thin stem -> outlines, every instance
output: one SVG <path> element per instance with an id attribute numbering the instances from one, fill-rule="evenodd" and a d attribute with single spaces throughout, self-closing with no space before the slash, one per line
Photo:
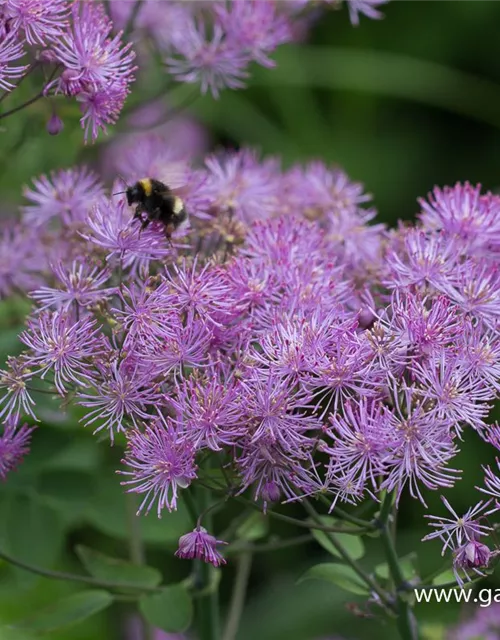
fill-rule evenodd
<path id="1" fill-rule="evenodd" d="M 301 520 L 275 512 L 267 508 L 266 515 L 267 515 L 275 519 L 303 528 L 310 529 L 312 528 L 329 533 L 343 533 L 355 535 L 373 530 L 369 523 L 365 523 L 365 527 L 352 528 L 331 526 L 325 525 L 319 522 L 313 525 L 309 522 Z M 239 497 L 234 497 L 238 501 L 247 504 L 258 511 L 262 511 L 260 507 L 254 502 L 245 498 Z"/>
<path id="2" fill-rule="evenodd" d="M 49 395 L 53 397 L 57 397 L 58 393 L 56 389 L 52 390 L 42 389 L 37 388 L 27 384 L 24 385 L 26 389 L 35 393 L 41 393 Z"/>
<path id="3" fill-rule="evenodd" d="M 219 619 L 219 612 L 218 589 L 212 587 L 212 579 L 214 568 L 208 563 L 197 560 L 195 563 L 197 578 L 196 585 L 199 591 L 208 591 L 196 601 L 196 616 L 197 630 L 200 640 L 220 640 Z M 200 488 L 198 496 L 198 509 L 199 513 L 203 513 L 209 506 L 210 492 L 204 488 Z M 212 528 L 212 513 L 207 511 L 206 520 L 206 527 L 209 532 Z"/>
<path id="4" fill-rule="evenodd" d="M 131 561 L 137 565 L 143 565 L 145 562 L 145 554 L 140 525 L 140 520 L 137 514 L 137 502 L 135 494 L 131 493 L 126 493 L 126 500 L 127 518 L 129 538 L 129 553 Z M 153 640 L 153 629 L 145 619 L 141 618 L 141 623 L 140 638 L 146 640 Z"/>
<path id="5" fill-rule="evenodd" d="M 413 589 L 424 590 L 431 590 L 435 589 L 438 590 L 443 589 L 464 588 L 473 584 L 481 580 L 483 576 L 479 576 L 470 580 L 462 587 L 454 580 L 445 583 L 433 585 L 418 585 L 418 587 L 408 586 L 407 591 L 413 591 Z"/>
<path id="6" fill-rule="evenodd" d="M 18 106 L 5 112 L 0 114 L 0 120 L 19 111 L 32 104 L 38 100 L 43 97 L 47 97 L 44 92 L 48 86 L 55 76 L 61 65 L 56 65 L 56 66 L 48 79 L 46 83 L 39 93 L 32 98 Z"/>
<path id="7" fill-rule="evenodd" d="M 393 506 L 393 497 L 394 499 L 393 493 L 387 492 L 384 497 L 378 517 L 376 519 L 379 523 L 386 524 L 388 523 L 391 517 Z"/>
<path id="8" fill-rule="evenodd" d="M 445 561 L 434 571 L 428 575 L 423 578 L 422 578 L 421 582 L 425 584 L 430 583 L 428 586 L 433 588 L 432 582 L 434 579 L 444 572 L 449 568 L 449 562 Z"/>
<path id="9" fill-rule="evenodd" d="M 407 584 L 401 567 L 390 528 L 391 517 L 390 516 L 394 506 L 394 495 L 391 491 L 385 495 L 379 517 L 379 526 L 381 533 L 381 538 L 387 560 L 390 574 L 394 585 L 397 602 L 397 625 L 402 640 L 418 640 L 418 633 L 414 617 L 409 604 L 404 596 Z"/>
<path id="10" fill-rule="evenodd" d="M 189 489 L 183 493 L 185 504 L 191 518 L 193 526 L 196 526 L 196 524 L 198 517 L 197 507 L 194 499 Z"/>
<path id="11" fill-rule="evenodd" d="M 374 525 L 367 521 L 356 517 L 352 515 L 338 507 L 333 508 L 333 514 L 337 516 L 338 518 L 357 525 L 362 527 L 366 527 L 375 528 Z M 325 495 L 320 495 L 319 498 L 326 506 L 330 506 L 330 502 L 328 500 Z"/>
<path id="12" fill-rule="evenodd" d="M 334 535 L 330 534 L 328 537 L 345 563 L 351 567 L 373 592 L 375 592 L 387 608 L 394 610 L 394 606 L 389 596 L 371 576 L 352 558 L 349 555 L 341 544 Z M 302 503 L 307 511 L 315 522 L 319 525 L 322 523 L 319 515 L 307 499 L 302 502 Z M 314 530 L 318 527 L 315 525 L 310 525 Z"/>
<path id="13" fill-rule="evenodd" d="M 212 515 L 217 511 L 221 509 L 226 503 L 227 499 L 226 498 L 218 501 L 208 506 L 201 512 L 196 521 L 196 527 L 199 529 L 201 526 L 203 520 L 207 521 L 209 517 L 207 517 L 209 513 Z"/>
<path id="14" fill-rule="evenodd" d="M 137 586 L 137 584 L 113 582 L 102 580 L 96 578 L 63 572 L 48 570 L 25 562 L 13 557 L 0 550 L 0 559 L 1 559 L 13 565 L 35 574 L 51 579 L 67 581 L 77 582 L 107 589 L 132 589 L 141 592 L 155 593 L 161 591 L 160 587 Z"/>
<path id="15" fill-rule="evenodd" d="M 167 120 L 172 118 L 178 115 L 186 108 L 194 103 L 200 96 L 200 91 L 198 88 L 192 92 L 183 100 L 177 105 L 168 110 L 167 115 L 168 119 Z"/>
<path id="16" fill-rule="evenodd" d="M 236 542 L 225 548 L 224 555 L 230 555 L 236 553 L 246 552 L 257 553 L 279 550 L 308 543 L 314 539 L 311 534 L 306 534 L 283 540 L 273 541 L 266 543 L 256 545 Z"/>
<path id="17" fill-rule="evenodd" d="M 344 533 L 353 535 L 357 535 L 373 531 L 375 526 L 371 523 L 362 520 L 364 527 L 352 528 L 331 526 L 320 524 L 315 524 L 314 529 L 327 532 L 338 533 Z M 265 514 L 271 517 L 296 526 L 308 529 L 311 529 L 311 523 L 278 513 L 267 508 Z M 253 501 L 241 496 L 233 496 L 233 500 L 247 505 L 253 509 L 262 512 L 262 508 Z M 221 485 L 217 486 L 204 484 L 202 480 L 198 479 L 198 484 L 204 486 L 213 491 L 217 491 L 220 493 L 227 493 L 226 488 Z"/>
<path id="18" fill-rule="evenodd" d="M 132 493 L 126 493 L 127 507 L 127 515 L 129 535 L 129 553 L 131 561 L 135 564 L 140 565 L 145 563 L 145 557 L 144 548 L 141 536 L 140 525 L 140 520 L 137 514 L 136 496 Z"/>
<path id="19" fill-rule="evenodd" d="M 0 99 L 0 103 L 4 101 L 7 97 L 12 95 L 13 93 L 32 72 L 40 65 L 40 61 L 36 61 L 30 65 L 28 69 L 21 77 L 17 83 L 12 90 L 4 92 Z"/>
<path id="20" fill-rule="evenodd" d="M 129 17 L 122 36 L 126 37 L 130 34 L 133 29 L 137 17 L 142 4 L 143 4 L 143 0 L 136 0 Z"/>
<path id="21" fill-rule="evenodd" d="M 233 518 L 227 528 L 220 533 L 220 539 L 226 541 L 230 541 L 235 537 L 236 533 L 239 528 L 246 520 L 253 511 L 248 507 L 239 514 Z M 225 547 L 225 553 L 228 549 L 228 547 Z"/>
<path id="22" fill-rule="evenodd" d="M 26 101 L 20 105 L 5 112 L 0 114 L 0 120 L 9 116 L 29 106 L 37 101 L 44 96 L 43 90 L 36 95 L 32 98 Z"/>
<path id="23" fill-rule="evenodd" d="M 244 607 L 248 583 L 251 571 L 252 557 L 251 553 L 245 551 L 239 558 L 230 606 L 229 613 L 222 640 L 235 640 L 240 623 L 241 617 Z"/>

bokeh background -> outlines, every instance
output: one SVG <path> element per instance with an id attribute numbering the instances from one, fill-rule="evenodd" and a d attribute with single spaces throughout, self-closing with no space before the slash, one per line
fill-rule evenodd
<path id="1" fill-rule="evenodd" d="M 180 114 L 185 121 L 171 120 L 172 139 L 193 134 L 198 145 L 211 149 L 253 146 L 263 154 L 280 157 L 284 166 L 315 158 L 338 164 L 373 193 L 380 220 L 394 225 L 398 219 L 411 219 L 418 210 L 417 200 L 435 186 L 468 180 L 495 191 L 500 187 L 500 3 L 491 1 L 394 1 L 384 7 L 385 19 L 373 22 L 362 18 L 359 28 L 352 28 L 345 11 L 328 11 L 321 14 L 304 44 L 280 47 L 275 57 L 279 65 L 273 70 L 254 68 L 248 90 L 223 93 L 218 101 L 200 97 L 193 101 L 185 87 L 167 94 L 169 106 L 189 103 Z M 46 399 L 42 423 L 34 438 L 32 454 L 0 489 L 0 543 L 16 555 L 41 566 L 79 572 L 83 570 L 73 549 L 80 543 L 116 555 L 127 556 L 127 511 L 116 474 L 121 452 L 78 427 L 78 413 L 62 414 Z M 239 636 L 240 640 L 310 640 L 337 635 L 353 640 L 397 638 L 393 627 L 353 613 L 356 597 L 324 582 L 296 583 L 299 576 L 325 552 L 313 544 L 254 557 L 247 607 Z M 75 107 L 61 107 L 65 128 L 57 138 L 49 137 L 44 127 L 51 110 L 42 102 L 0 124 L 0 206 L 2 217 L 13 216 L 22 200 L 22 186 L 37 174 L 83 162 L 107 171 L 111 143 L 130 132 L 130 120 L 125 120 L 95 145 L 84 148 Z M 76 584 L 48 581 L 0 563 L 0 624 L 13 621 L 65 594 L 80 589 Z M 172 558 L 178 537 L 191 527 L 186 513 L 182 510 L 157 522 L 154 515 L 141 519 L 149 563 L 159 567 L 167 581 L 179 580 L 189 572 L 188 564 Z M 440 564 L 439 545 L 418 543 L 426 528 L 421 509 L 413 500 L 401 503 L 398 544 L 401 554 L 417 553 L 422 574 L 430 573 Z M 61 634 L 52 634 L 53 640 L 134 640 L 133 625 L 126 625 L 129 608 L 125 604 Z M 490 453 L 469 433 L 456 466 L 464 469 L 464 481 L 447 495 L 459 512 L 479 500 L 473 485 L 481 483 L 481 464 L 489 462 Z M 439 640 L 446 625 L 456 624 L 466 613 L 455 604 L 425 604 L 417 609 L 425 638 Z M 27 306 L 20 299 L 0 303 L 0 358 L 19 351 L 16 336 Z M 138 101 L 152 101 L 161 91 L 161 77 L 154 71 L 133 92 L 129 109 Z M 230 561 L 221 578 L 221 600 L 223 608 L 230 597 L 233 571 Z M 375 543 L 369 543 L 364 563 L 370 568 L 382 561 Z M 437 495 L 428 503 L 433 513 L 444 513 Z M 481 586 L 500 587 L 500 581 L 492 575 Z M 219 532 L 229 524 L 229 515 L 216 521 Z M 299 534 L 273 524 L 274 534 Z M 8 631 L 0 631 L 0 640 L 9 640 Z"/>

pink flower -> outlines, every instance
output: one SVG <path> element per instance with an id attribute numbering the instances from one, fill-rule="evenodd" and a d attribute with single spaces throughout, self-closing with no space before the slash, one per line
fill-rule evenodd
<path id="1" fill-rule="evenodd" d="M 228 543 L 217 539 L 208 533 L 204 527 L 199 526 L 191 532 L 182 536 L 179 540 L 179 545 L 178 549 L 175 553 L 176 556 L 183 559 L 191 559 L 195 558 L 200 559 L 217 567 L 227 563 L 215 546 Z"/>

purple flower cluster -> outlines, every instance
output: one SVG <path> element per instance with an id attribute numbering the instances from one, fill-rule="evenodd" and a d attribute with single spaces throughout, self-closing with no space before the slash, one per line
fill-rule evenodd
<path id="1" fill-rule="evenodd" d="M 472 616 L 464 620 L 455 626 L 447 630 L 446 636 L 446 640 L 475 640 L 479 639 L 490 640 L 500 640 L 500 634 L 499 622 L 500 612 L 500 604 L 496 600 L 492 603 L 491 599 L 487 599 L 480 599 L 481 604 L 474 609 Z M 488 590 L 491 598 L 494 590 Z M 474 601 L 478 602 L 477 597 Z"/>
<path id="2" fill-rule="evenodd" d="M 85 141 L 95 141 L 101 131 L 106 133 L 108 125 L 115 124 L 122 110 L 136 71 L 131 39 L 140 53 L 141 66 L 148 67 L 162 60 L 164 72 L 178 82 L 199 84 L 202 93 L 210 92 L 216 98 L 223 88 L 238 89 L 244 87 L 249 74 L 249 66 L 254 62 L 267 67 L 275 66 L 271 56 L 278 46 L 298 38 L 307 28 L 310 2 L 302 0 L 219 0 L 200 3 L 171 0 L 159 3 L 155 0 L 117 0 L 107 3 L 95 0 L 3 0 L 0 9 L 0 89 L 4 91 L 3 101 L 27 76 L 40 77 L 41 86 L 34 97 L 0 115 L 6 117 L 42 98 L 51 98 L 52 112 L 45 125 L 49 134 L 57 135 L 65 126 L 56 109 L 54 97 L 61 96 L 76 100 L 82 113 L 81 120 Z M 382 17 L 377 8 L 388 0 L 346 0 L 352 23 L 358 25 L 360 13 L 372 18 Z M 324 0 L 325 8 L 332 0 Z"/>
<path id="3" fill-rule="evenodd" d="M 314 4 L 305 0 L 231 0 L 192 3 L 173 1 L 159 3 L 154 0 L 144 0 L 135 15 L 133 36 L 138 40 L 143 32 L 148 32 L 165 61 L 168 73 L 181 82 L 199 84 L 202 93 L 210 92 L 216 98 L 224 88 L 237 89 L 244 87 L 249 74 L 249 65 L 254 62 L 269 68 L 275 65 L 270 55 L 281 45 L 295 39 L 301 25 L 306 24 L 309 6 Z M 387 0 L 347 0 L 352 24 L 359 24 L 359 13 L 371 18 L 382 17 L 376 8 Z M 116 0 L 111 3 L 111 14 L 116 23 L 124 28 L 133 15 L 133 4 L 124 0 Z"/>
<path id="4" fill-rule="evenodd" d="M 28 276 L 19 286 L 30 287 L 37 305 L 21 338 L 28 350 L 10 362 L 0 378 L 4 393 L 0 417 L 14 420 L 36 415 L 36 395 L 28 381 L 37 378 L 86 408 L 83 423 L 129 443 L 124 459 L 125 487 L 142 495 L 141 511 L 175 509 L 181 492 L 206 474 L 200 459 L 218 460 L 224 467 L 222 491 L 233 495 L 248 490 L 265 511 L 274 502 L 294 501 L 315 494 L 330 496 L 331 505 L 380 499 L 381 491 L 395 492 L 397 501 L 404 490 L 425 505 L 427 491 L 444 490 L 459 482 L 461 473 L 453 464 L 466 429 L 500 449 L 499 427 L 488 423 L 488 413 L 500 390 L 498 319 L 500 299 L 498 269 L 500 198 L 467 184 L 436 191 L 422 203 L 418 224 L 391 230 L 372 222 L 375 215 L 368 196 L 338 168 L 317 163 L 282 171 L 276 159 L 262 160 L 247 150 L 208 157 L 203 168 L 191 169 L 184 163 L 179 186 L 192 222 L 167 242 L 158 223 L 141 232 L 122 195 L 106 197 L 98 180 L 80 168 L 36 180 L 26 194 L 31 203 L 22 214 L 38 221 L 39 251 L 46 258 L 34 284 Z M 435 530 L 427 539 L 439 537 L 451 552 L 458 581 L 468 569 L 478 572 L 496 552 L 483 542 L 491 528 L 482 521 L 500 507 L 500 480 L 497 472 L 487 467 L 484 491 L 490 497 L 459 518 L 447 502 L 452 519 L 430 516 Z M 200 556 L 196 529 L 182 553 Z M 210 562 L 220 561 L 203 551 Z"/>
<path id="5" fill-rule="evenodd" d="M 19 80 L 39 67 L 43 67 L 46 80 L 39 94 L 39 98 L 59 94 L 76 99 L 82 112 L 81 124 L 85 132 L 85 140 L 95 140 L 100 130 L 106 131 L 106 125 L 115 123 L 122 109 L 132 81 L 135 68 L 133 64 L 134 54 L 130 49 L 131 44 L 123 45 L 122 34 L 111 35 L 113 26 L 102 5 L 97 2 L 58 0 L 5 0 L 0 7 L 0 88 L 12 92 L 16 87 L 15 81 Z M 56 134 L 61 125 L 58 121 L 58 116 L 52 116 L 48 124 L 49 132 Z"/>
<path id="6" fill-rule="evenodd" d="M 29 446 L 33 428 L 28 427 L 26 424 L 19 426 L 15 420 L 9 419 L 4 423 L 2 433 L 0 436 L 0 480 L 5 481 L 8 474 L 20 464 L 23 458 L 29 451 Z"/>

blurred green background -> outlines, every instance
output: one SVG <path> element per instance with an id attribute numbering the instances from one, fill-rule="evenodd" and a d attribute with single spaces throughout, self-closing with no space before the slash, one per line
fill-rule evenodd
<path id="1" fill-rule="evenodd" d="M 398 218 L 409 219 L 418 211 L 416 199 L 437 186 L 470 179 L 494 190 L 500 185 L 500 64 L 499 47 L 500 3 L 480 0 L 448 2 L 405 2 L 397 0 L 384 7 L 384 21 L 362 20 L 358 29 L 350 26 L 346 12 L 328 11 L 317 21 L 306 44 L 282 47 L 275 57 L 279 65 L 273 70 L 254 68 L 248 91 L 223 93 L 219 101 L 201 97 L 187 109 L 209 130 L 213 147 L 252 145 L 266 154 L 282 156 L 284 166 L 318 157 L 341 166 L 373 194 L 380 220 L 393 224 Z M 33 453 L 0 490 L 0 542 L 14 554 L 45 567 L 82 572 L 73 549 L 79 543 L 122 557 L 128 556 L 126 507 L 114 470 L 119 466 L 120 448 L 111 449 L 77 425 L 77 414 L 61 415 L 47 402 L 43 422 L 34 438 Z M 393 626 L 354 616 L 346 605 L 358 599 L 320 581 L 295 584 L 302 572 L 325 556 L 321 548 L 313 544 L 254 558 L 248 605 L 239 636 L 242 640 L 308 640 L 337 633 L 351 639 L 396 638 Z M 41 103 L 5 122 L 0 130 L 0 187 L 3 215 L 13 213 L 21 198 L 21 188 L 32 176 L 79 161 L 95 162 L 107 140 L 84 149 L 74 107 L 61 111 L 66 127 L 60 136 L 51 139 L 44 130 L 48 107 Z M 15 620 L 80 586 L 40 579 L 0 563 L 0 623 Z M 140 522 L 148 545 L 148 562 L 160 568 L 167 583 L 184 577 L 190 568 L 172 556 L 178 536 L 191 527 L 183 510 L 158 522 L 153 514 Z M 411 500 L 401 504 L 399 548 L 402 555 L 417 548 L 423 573 L 433 571 L 440 561 L 439 545 L 417 543 L 426 532 L 422 508 Z M 468 436 L 455 466 L 464 469 L 465 480 L 447 495 L 459 512 L 478 500 L 474 485 L 481 483 L 481 466 L 493 457 L 472 434 Z M 61 634 L 49 635 L 55 640 L 114 640 L 127 638 L 123 622 L 128 611 L 123 605 Z M 442 625 L 456 622 L 461 614 L 457 605 L 421 605 L 418 612 L 427 639 L 442 638 Z M 25 307 L 8 301 L 0 306 L 0 357 L 18 350 L 15 338 Z M 228 602 L 234 570 L 230 562 L 221 583 L 223 605 Z M 157 92 L 158 76 L 153 74 L 141 88 L 141 99 Z M 368 544 L 367 568 L 382 562 L 377 544 Z M 429 502 L 430 512 L 443 513 L 437 494 Z M 273 532 L 291 536 L 296 533 L 273 524 Z M 220 531 L 228 524 L 225 515 L 216 522 Z M 500 586 L 493 577 L 481 586 Z M 182 99 L 182 91 L 173 93 L 173 101 Z M 0 640 L 11 638 L 0 628 Z"/>

